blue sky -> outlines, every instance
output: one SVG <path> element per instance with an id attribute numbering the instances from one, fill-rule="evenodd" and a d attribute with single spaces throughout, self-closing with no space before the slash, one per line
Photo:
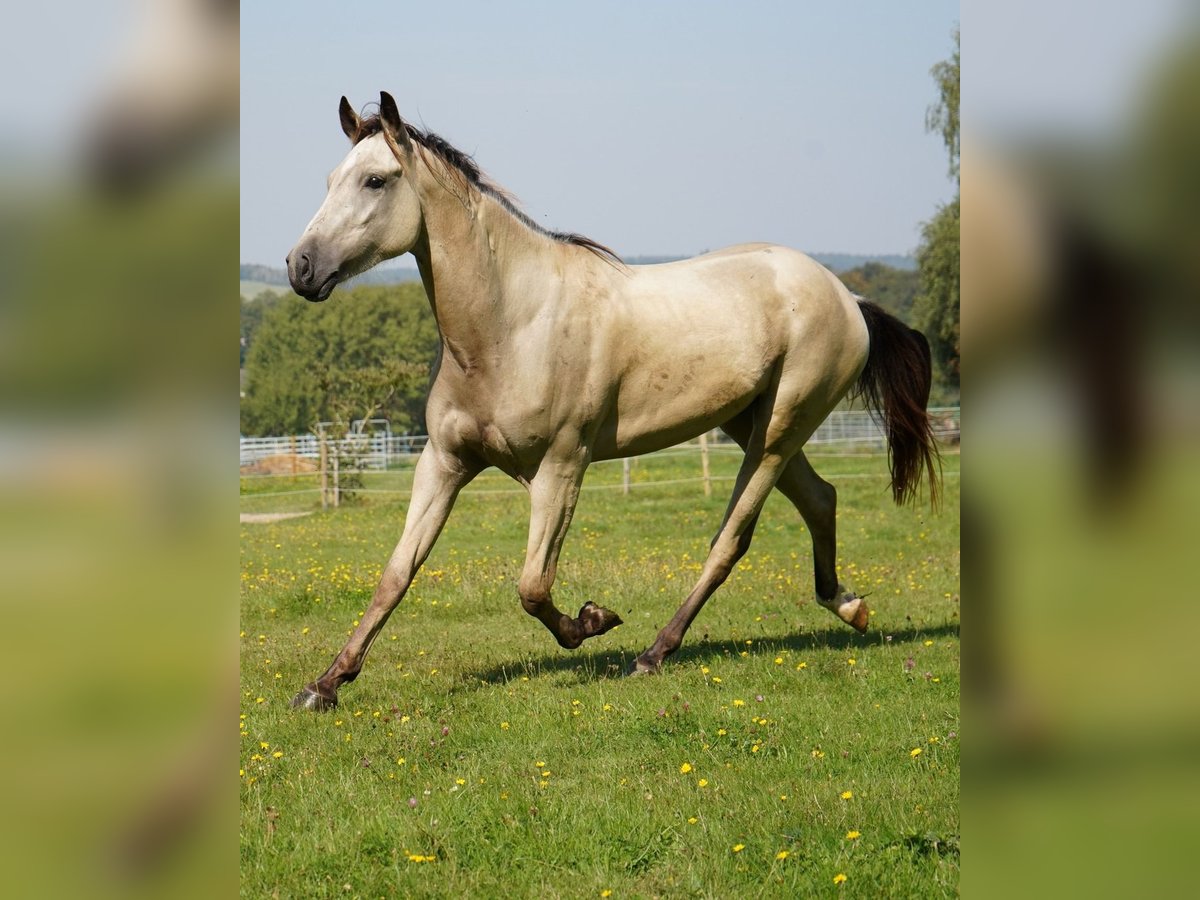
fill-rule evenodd
<path id="1" fill-rule="evenodd" d="M 695 253 L 743 241 L 769 240 L 813 252 L 905 253 L 917 246 L 920 224 L 954 194 L 941 139 L 924 131 L 925 110 L 936 98 L 929 68 L 950 54 L 957 2 L 894 3 L 710 2 L 569 3 L 545 2 L 406 4 L 394 1 L 338 4 L 300 0 L 286 4 L 245 4 L 242 11 L 241 260 L 279 266 L 323 198 L 326 176 L 349 148 L 337 122 L 336 105 L 344 92 L 358 109 L 388 89 L 406 118 L 438 132 L 474 157 L 490 176 L 515 194 L 529 214 L 547 227 L 584 233 L 627 255 Z"/>

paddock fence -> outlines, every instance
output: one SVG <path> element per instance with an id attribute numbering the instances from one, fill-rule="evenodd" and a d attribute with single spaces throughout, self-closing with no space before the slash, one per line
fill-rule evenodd
<path id="1" fill-rule="evenodd" d="M 355 423 L 356 428 L 342 440 L 319 433 L 286 436 L 240 437 L 240 465 L 243 498 L 252 498 L 259 503 L 272 497 L 319 495 L 321 507 L 338 506 L 348 490 L 358 494 L 408 494 L 409 490 L 366 487 L 361 473 L 386 473 L 411 469 L 427 440 L 426 435 L 396 435 L 385 420 L 374 420 L 370 423 Z M 883 452 L 886 448 L 886 437 L 881 423 L 866 410 L 838 410 L 831 414 L 805 445 L 809 455 Z M 709 473 L 710 454 L 740 454 L 740 448 L 718 429 L 700 437 L 649 456 L 658 458 L 689 455 L 699 457 L 696 476 L 670 480 L 672 484 L 688 481 L 702 482 L 705 493 L 710 495 L 713 478 Z M 957 447 L 960 437 L 960 407 L 929 408 L 934 434 L 943 448 Z M 620 488 L 625 492 L 660 482 L 644 482 L 634 485 L 630 474 L 637 460 L 606 461 L 623 466 Z M 277 491 L 269 484 L 272 478 L 281 486 Z"/>

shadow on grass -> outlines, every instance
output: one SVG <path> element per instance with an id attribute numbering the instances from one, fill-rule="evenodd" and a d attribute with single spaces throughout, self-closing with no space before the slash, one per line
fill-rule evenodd
<path id="1" fill-rule="evenodd" d="M 693 662 L 705 663 L 740 655 L 745 650 L 752 656 L 774 656 L 780 651 L 846 650 L 886 644 L 897 646 L 933 639 L 960 636 L 958 623 L 925 627 L 909 627 L 888 632 L 870 632 L 863 636 L 844 628 L 822 628 L 810 632 L 757 636 L 750 647 L 737 640 L 713 640 L 706 638 L 687 643 L 664 662 L 664 671 Z M 637 654 L 626 650 L 596 650 L 573 651 L 557 650 L 534 656 L 523 656 L 510 662 L 464 672 L 464 683 L 461 687 L 513 680 L 520 677 L 568 672 L 578 675 L 581 681 L 610 679 L 625 677 Z"/>

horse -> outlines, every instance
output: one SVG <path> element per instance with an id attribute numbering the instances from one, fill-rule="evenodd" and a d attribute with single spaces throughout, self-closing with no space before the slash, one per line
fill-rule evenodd
<path id="1" fill-rule="evenodd" d="M 328 178 L 328 195 L 286 259 L 292 289 L 310 301 L 325 301 L 337 284 L 387 259 L 413 253 L 441 336 L 427 403 L 428 442 L 418 458 L 404 528 L 364 615 L 327 670 L 295 695 L 292 707 L 319 710 L 336 708 L 339 688 L 358 677 L 369 649 L 437 540 L 460 491 L 484 468 L 496 467 L 524 486 L 531 501 L 527 551 L 517 590 L 521 604 L 568 651 L 622 623 L 616 612 L 587 601 L 575 617 L 560 611 L 551 599 L 557 564 L 589 463 L 659 451 L 719 427 L 745 451 L 730 501 L 695 586 L 650 647 L 634 659 L 629 674 L 654 674 L 680 646 L 691 622 L 747 550 L 767 495 L 776 488 L 790 500 L 812 532 L 816 601 L 861 634 L 868 627 L 868 605 L 839 581 L 836 568 L 835 488 L 817 475 L 801 449 L 817 427 L 847 394 L 855 390 L 886 424 L 893 498 L 900 504 L 915 499 L 924 473 L 935 505 L 938 491 L 938 457 L 926 409 L 931 380 L 930 348 L 924 337 L 870 302 L 854 296 L 825 268 L 799 251 L 764 243 L 735 246 L 683 261 L 644 266 L 628 266 L 610 249 L 580 234 L 549 231 L 534 222 L 463 153 L 439 136 L 404 122 L 390 93 L 382 92 L 378 114 L 360 117 L 342 96 L 338 118 L 353 147 Z"/>

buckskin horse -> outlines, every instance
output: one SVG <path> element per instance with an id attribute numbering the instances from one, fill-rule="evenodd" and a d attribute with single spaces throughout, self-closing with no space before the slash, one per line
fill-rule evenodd
<path id="1" fill-rule="evenodd" d="M 653 673 L 679 647 L 691 622 L 748 548 L 763 503 L 776 487 L 795 505 L 812 534 L 817 602 L 861 633 L 868 625 L 868 605 L 837 580 L 834 487 L 816 474 L 801 448 L 845 395 L 854 391 L 883 419 L 889 443 L 891 490 L 897 504 L 914 499 L 924 472 L 933 503 L 938 495 L 937 453 L 925 408 L 932 374 L 927 340 L 876 305 L 853 296 L 831 272 L 800 252 L 769 244 L 746 244 L 663 265 L 627 266 L 608 248 L 582 235 L 549 231 L 531 220 L 461 152 L 442 138 L 402 121 L 393 98 L 384 92 L 377 115 L 361 118 L 343 96 L 338 114 L 353 148 L 329 177 L 327 197 L 287 258 L 290 282 L 298 295 L 323 302 L 337 284 L 390 258 L 413 253 L 441 336 L 427 404 L 428 443 L 418 459 L 405 526 L 364 615 L 328 669 L 296 695 L 292 706 L 320 710 L 336 707 L 338 687 L 358 677 L 370 647 L 434 545 L 459 492 L 483 469 L 494 465 L 528 489 L 531 507 L 527 552 L 517 591 L 524 610 L 542 622 L 563 648 L 572 649 L 622 623 L 617 613 L 588 601 L 573 618 L 555 607 L 551 594 L 559 554 L 590 462 L 654 452 L 720 427 L 745 453 L 726 512 L 694 588 L 649 648 L 636 658 L 630 673 Z"/>

